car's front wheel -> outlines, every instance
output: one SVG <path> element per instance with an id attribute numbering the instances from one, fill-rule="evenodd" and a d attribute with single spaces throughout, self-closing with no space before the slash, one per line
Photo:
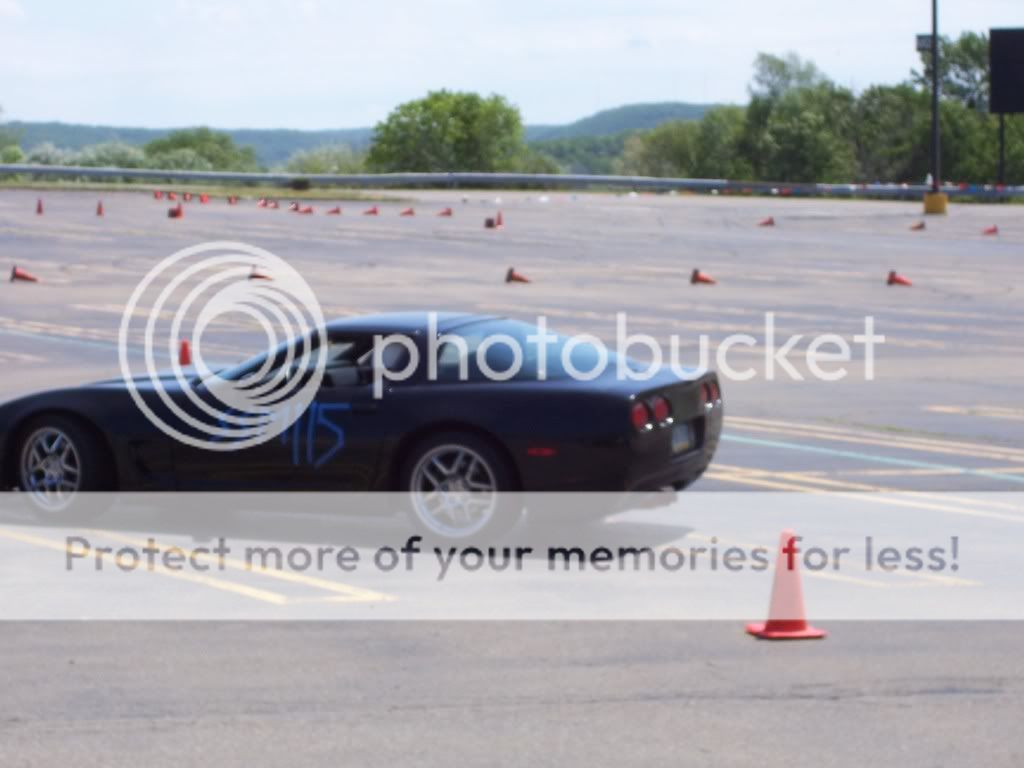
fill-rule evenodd
<path id="1" fill-rule="evenodd" d="M 485 541 L 499 536 L 512 528 L 522 516 L 522 506 L 511 492 L 516 490 L 514 473 L 506 457 L 489 441 L 472 433 L 447 432 L 433 435 L 417 444 L 404 461 L 400 477 L 400 488 L 409 492 L 409 516 L 418 529 L 430 538 L 462 542 Z"/>

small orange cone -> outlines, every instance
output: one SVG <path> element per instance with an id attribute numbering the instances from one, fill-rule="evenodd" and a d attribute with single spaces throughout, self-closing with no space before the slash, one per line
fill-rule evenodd
<path id="1" fill-rule="evenodd" d="M 523 275 L 515 271 L 514 267 L 510 267 L 506 273 L 505 282 L 508 283 L 530 283 L 531 281 Z"/>
<path id="2" fill-rule="evenodd" d="M 279 208 L 279 203 L 275 200 L 271 200 L 267 202 L 266 207 L 269 209 L 273 209 L 275 210 Z"/>
<path id="3" fill-rule="evenodd" d="M 10 282 L 22 281 L 25 282 L 38 282 L 38 278 L 24 270 L 16 266 L 13 266 L 10 275 Z"/>
<path id="4" fill-rule="evenodd" d="M 415 216 L 415 210 L 411 207 L 400 212 L 400 216 L 405 217 L 410 217 Z"/>
<path id="5" fill-rule="evenodd" d="M 792 530 L 785 530 L 781 536 L 771 596 L 768 621 L 761 623 L 753 623 L 746 626 L 746 632 L 760 639 L 775 640 L 820 639 L 826 636 L 826 631 L 809 626 L 806 618 L 799 564 L 796 553 L 796 538 Z"/>
<path id="6" fill-rule="evenodd" d="M 330 209 L 326 211 L 326 215 L 342 215 L 342 210 L 340 206 L 335 207 Z"/>
<path id="7" fill-rule="evenodd" d="M 260 208 L 264 208 L 268 206 L 268 201 L 264 198 L 259 198 L 256 205 Z"/>
<path id="8" fill-rule="evenodd" d="M 379 215 L 379 210 L 377 206 L 373 206 L 363 212 L 363 215 L 371 216 L 375 216 Z"/>
<path id="9" fill-rule="evenodd" d="M 926 225 L 924 221 L 919 221 L 910 226 L 911 231 L 922 231 L 926 229 Z"/>
<path id="10" fill-rule="evenodd" d="M 887 285 L 891 286 L 894 285 L 908 286 L 908 287 L 912 286 L 912 282 L 907 278 L 899 274 L 895 270 L 891 270 L 888 275 L 887 280 Z"/>
<path id="11" fill-rule="evenodd" d="M 311 206 L 306 206 L 304 207 L 300 207 L 297 211 L 298 213 L 303 214 L 309 215 L 314 213 L 314 208 Z"/>
<path id="12" fill-rule="evenodd" d="M 695 268 L 691 273 L 690 282 L 692 284 L 708 284 L 713 285 L 718 283 L 715 279 Z"/>
<path id="13" fill-rule="evenodd" d="M 252 266 L 248 280 L 272 280 L 273 278 L 268 274 L 259 270 L 256 266 Z"/>
<path id="14" fill-rule="evenodd" d="M 44 215 L 44 208 L 42 198 L 38 199 L 37 198 L 36 215 Z"/>
<path id="15" fill-rule="evenodd" d="M 774 217 L 770 216 L 758 223 L 758 227 L 775 227 L 775 222 Z"/>
<path id="16" fill-rule="evenodd" d="M 177 199 L 177 194 L 172 191 L 167 193 L 167 199 L 171 201 L 176 201 Z"/>
<path id="17" fill-rule="evenodd" d="M 288 209 L 290 211 L 294 212 L 298 212 L 300 207 L 299 203 L 293 201 L 293 202 L 289 204 Z"/>
<path id="18" fill-rule="evenodd" d="M 164 195 L 163 191 L 157 190 L 153 190 L 153 199 L 158 200 L 159 200 L 163 199 Z"/>
<path id="19" fill-rule="evenodd" d="M 178 219 L 183 218 L 184 211 L 181 203 L 179 202 L 177 206 L 173 207 L 168 210 L 168 217 L 174 219 Z"/>
<path id="20" fill-rule="evenodd" d="M 229 205 L 236 205 L 238 201 L 238 197 L 236 196 L 228 196 L 227 201 Z"/>
<path id="21" fill-rule="evenodd" d="M 504 225 L 502 212 L 499 210 L 495 219 L 495 228 L 503 228 Z"/>
<path id="22" fill-rule="evenodd" d="M 442 217 L 453 217 L 453 209 L 449 207 L 450 208 L 445 208 L 438 212 L 437 216 Z"/>
<path id="23" fill-rule="evenodd" d="M 180 343 L 179 352 L 179 366 L 188 366 L 192 365 L 192 360 L 190 344 L 188 339 L 182 339 Z"/>
<path id="24" fill-rule="evenodd" d="M 997 225 L 992 225 L 992 226 L 985 228 L 982 232 L 983 235 L 990 236 L 999 235 L 999 230 Z"/>
<path id="25" fill-rule="evenodd" d="M 186 202 L 191 202 L 193 195 L 191 192 L 184 192 L 183 195 L 183 200 Z"/>
<path id="26" fill-rule="evenodd" d="M 205 193 L 201 193 L 199 197 L 199 202 L 202 204 L 207 204 L 209 201 L 209 195 Z"/>
<path id="27" fill-rule="evenodd" d="M 96 217 L 104 217 L 104 209 L 102 201 L 98 201 L 96 211 Z"/>

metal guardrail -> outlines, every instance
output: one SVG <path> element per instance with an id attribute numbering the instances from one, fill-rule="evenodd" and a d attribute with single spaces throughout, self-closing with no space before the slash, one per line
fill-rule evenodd
<path id="1" fill-rule="evenodd" d="M 729 194 L 748 194 L 794 196 L 899 197 L 918 198 L 931 188 L 924 184 L 837 184 L 734 181 L 723 179 L 664 178 L 659 177 L 569 174 L 486 173 L 464 172 L 438 173 L 326 174 L 260 173 L 81 167 L 25 164 L 0 164 L 0 176 L 28 174 L 37 177 L 104 179 L 128 179 L 206 183 L 258 183 L 285 186 L 307 181 L 311 186 L 386 187 L 512 187 L 579 188 L 598 187 L 636 190 L 714 192 Z M 1024 194 L 1024 186 L 946 184 L 942 191 L 954 196 L 979 196 L 997 199 Z"/>

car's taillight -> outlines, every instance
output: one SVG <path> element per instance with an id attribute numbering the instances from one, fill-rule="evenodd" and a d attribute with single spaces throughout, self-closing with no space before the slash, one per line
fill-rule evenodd
<path id="1" fill-rule="evenodd" d="M 711 400 L 716 403 L 721 399 L 721 395 L 719 386 L 717 381 L 713 381 L 709 384 L 711 396 Z"/>
<path id="2" fill-rule="evenodd" d="M 665 422 L 671 417 L 671 409 L 667 400 L 664 397 L 656 396 L 651 399 L 650 403 L 655 422 L 660 424 Z"/>
<path id="3" fill-rule="evenodd" d="M 701 386 L 701 400 L 703 405 L 707 406 L 713 403 L 712 393 L 710 384 L 708 382 L 704 382 Z"/>
<path id="4" fill-rule="evenodd" d="M 642 402 L 636 402 L 631 409 L 631 418 L 633 426 L 639 431 L 643 431 L 647 429 L 651 426 L 651 414 L 647 405 Z"/>

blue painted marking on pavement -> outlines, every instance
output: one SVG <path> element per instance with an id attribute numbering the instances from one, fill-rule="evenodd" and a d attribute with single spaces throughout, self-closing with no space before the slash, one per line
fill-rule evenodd
<path id="1" fill-rule="evenodd" d="M 877 463 L 917 468 L 951 470 L 966 474 L 976 475 L 1020 484 L 1024 484 L 1024 477 L 952 465 L 881 456 L 855 451 L 835 449 L 812 445 L 723 434 L 720 440 L 754 445 L 821 454 Z"/>

